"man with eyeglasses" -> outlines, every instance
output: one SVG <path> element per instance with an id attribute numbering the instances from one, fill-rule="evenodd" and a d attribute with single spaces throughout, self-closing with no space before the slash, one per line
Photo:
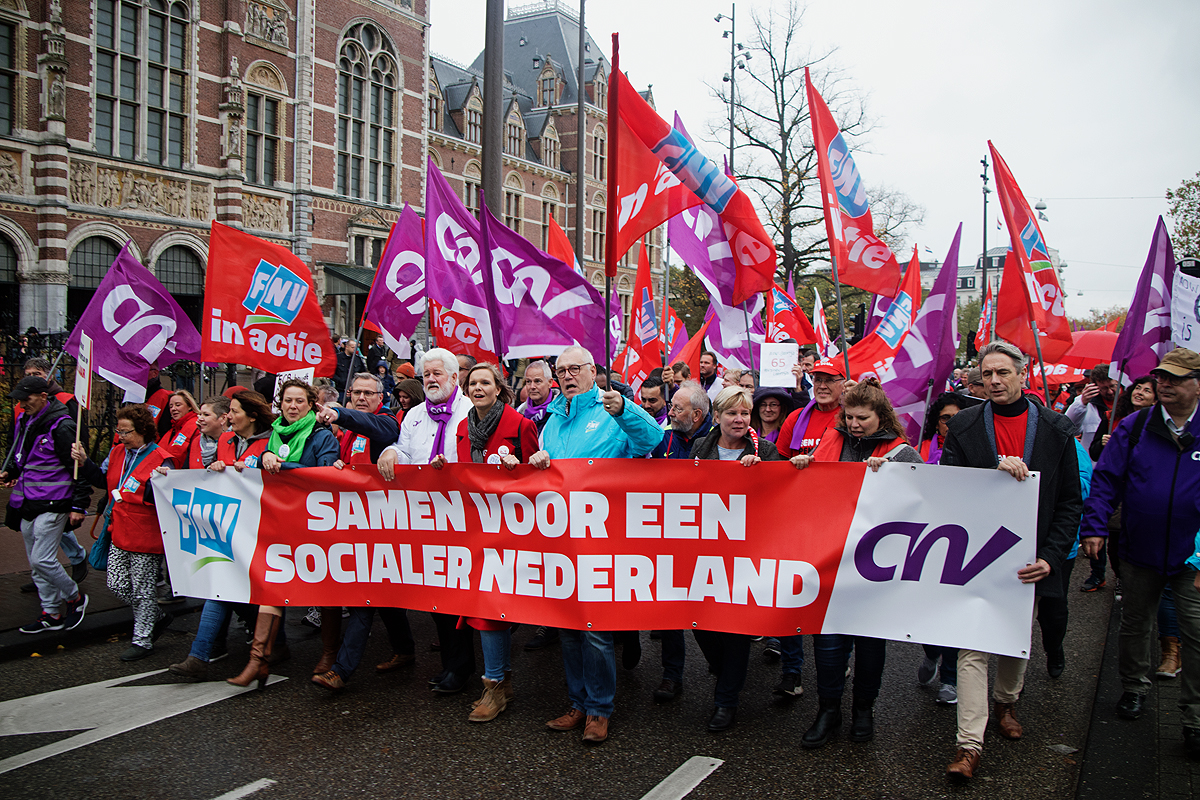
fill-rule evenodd
<path id="1" fill-rule="evenodd" d="M 399 435 L 399 425 L 395 416 L 383 408 L 383 383 L 376 374 L 361 372 L 354 375 L 347 393 L 350 408 L 317 404 L 317 422 L 340 427 L 340 456 L 334 467 L 341 469 L 348 465 L 372 466 Z M 322 657 L 313 670 L 313 682 L 324 688 L 340 689 L 358 667 L 368 639 L 375 607 L 352 608 L 340 648 L 341 608 L 323 608 L 321 619 Z M 405 609 L 379 607 L 379 611 L 393 649 L 393 657 L 375 667 L 380 673 L 415 664 L 415 647 Z"/>
<path id="2" fill-rule="evenodd" d="M 1195 419 L 1200 390 L 1200 355 L 1190 349 L 1178 348 L 1165 355 L 1152 373 L 1157 380 L 1158 404 L 1125 417 L 1112 434 L 1095 468 L 1080 533 L 1082 553 L 1093 558 L 1108 535 L 1107 523 L 1115 508 L 1121 507 L 1121 527 L 1110 547 L 1115 561 L 1119 561 L 1123 596 L 1118 665 L 1123 693 L 1116 707 L 1117 716 L 1132 721 L 1141 715 L 1155 663 L 1151 658 L 1152 629 L 1163 587 L 1172 586 L 1183 648 L 1182 671 L 1179 704 L 1185 749 L 1190 759 L 1200 759 L 1200 590 L 1200 574 L 1187 560 L 1197 554 L 1196 539 L 1200 524 L 1200 422 Z"/>
<path id="3" fill-rule="evenodd" d="M 550 418 L 541 432 L 541 450 L 530 457 L 529 463 L 540 469 L 548 468 L 552 459 L 581 458 L 641 458 L 662 441 L 664 432 L 650 415 L 615 391 L 601 392 L 595 384 L 596 369 L 592 355 L 580 346 L 570 346 L 557 359 L 555 372 L 561 392 L 548 409 Z M 616 686 L 614 638 L 612 632 L 584 631 L 562 629 L 559 634 L 571 708 L 562 716 L 546 723 L 552 730 L 566 731 L 584 726 L 584 743 L 598 744 L 606 740 Z"/>
<path id="4" fill-rule="evenodd" d="M 834 426 L 845 386 L 844 361 L 840 355 L 817 362 L 809 371 L 808 375 L 812 382 L 813 399 L 806 405 L 789 415 L 783 424 L 776 442 L 777 449 L 785 458 L 810 454 L 820 442 L 826 429 Z"/>

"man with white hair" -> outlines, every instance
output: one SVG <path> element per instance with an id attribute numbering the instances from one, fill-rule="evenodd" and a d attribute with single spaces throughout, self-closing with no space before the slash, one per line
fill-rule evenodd
<path id="1" fill-rule="evenodd" d="M 558 358 L 555 371 L 562 394 L 551 402 L 548 411 L 551 417 L 541 432 L 541 450 L 530 457 L 530 464 L 541 469 L 549 468 L 551 458 L 642 458 L 660 443 L 664 433 L 654 419 L 635 403 L 628 401 L 617 391 L 600 391 L 595 382 L 596 370 L 592 355 L 580 346 L 570 346 Z M 606 741 L 616 685 L 614 638 L 611 632 L 571 630 L 562 629 L 559 634 L 571 707 L 564 715 L 546 723 L 551 729 L 565 731 L 584 726 L 583 741 L 589 745 Z"/>
<path id="2" fill-rule="evenodd" d="M 421 369 L 425 394 L 425 401 L 412 408 L 403 417 L 397 442 L 384 450 L 377 465 L 381 476 L 389 482 L 395 478 L 395 464 L 430 464 L 437 455 L 443 455 L 448 462 L 457 462 L 456 435 L 459 425 L 472 407 L 471 402 L 459 388 L 458 377 L 459 363 L 456 355 L 442 348 L 434 348 L 424 353 Z M 439 637 L 443 671 L 429 680 L 434 692 L 441 694 L 455 694 L 464 690 L 468 680 L 475 671 L 474 645 L 471 627 L 457 628 L 458 615 L 432 613 Z"/>

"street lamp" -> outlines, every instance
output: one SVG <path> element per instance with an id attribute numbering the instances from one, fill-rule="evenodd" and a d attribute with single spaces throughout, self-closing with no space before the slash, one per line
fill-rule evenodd
<path id="1" fill-rule="evenodd" d="M 986 302 L 989 287 L 988 282 L 988 249 L 987 245 L 988 219 L 987 210 L 988 194 L 992 191 L 988 186 L 988 170 L 989 164 L 986 155 L 980 162 L 984 168 L 980 176 L 983 182 L 982 192 L 983 196 L 983 238 L 981 311 Z M 993 294 L 992 308 L 988 310 L 988 319 L 981 321 L 988 324 L 992 340 L 996 339 L 994 326 L 996 298 Z"/>
<path id="2" fill-rule="evenodd" d="M 727 19 L 730 23 L 730 29 L 723 32 L 722 38 L 730 40 L 730 71 L 723 76 L 723 81 L 730 83 L 729 100 L 729 143 L 728 166 L 731 175 L 734 171 L 734 148 L 735 90 L 735 78 L 737 69 L 746 69 L 745 61 L 751 60 L 752 56 L 742 44 L 736 42 L 736 4 L 731 2 L 731 14 L 727 16 L 722 14 L 717 14 L 713 20 L 719 23 Z M 738 51 L 743 51 L 742 60 L 738 60 Z"/>

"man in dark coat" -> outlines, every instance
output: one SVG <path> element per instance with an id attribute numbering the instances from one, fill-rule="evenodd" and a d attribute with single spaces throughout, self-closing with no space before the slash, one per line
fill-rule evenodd
<path id="1" fill-rule="evenodd" d="M 1082 510 L 1082 496 L 1072 422 L 1023 394 L 1027 373 L 1024 355 L 1013 345 L 999 341 L 988 345 L 979 353 L 982 376 L 989 402 L 961 411 L 950 421 L 940 463 L 945 465 L 1004 470 L 1018 480 L 1025 480 L 1033 470 L 1040 472 L 1035 562 L 1019 570 L 1016 577 L 1024 583 L 1036 583 L 1034 614 L 1037 608 L 1037 597 L 1061 597 L 1065 591 L 1061 569 L 1079 527 Z M 987 697 L 988 653 L 963 649 L 958 652 L 958 748 L 955 760 L 946 768 L 949 778 L 969 780 L 978 768 L 988 716 Z M 993 712 L 1002 736 L 1019 740 L 1023 731 L 1014 714 L 1014 705 L 1022 689 L 1027 660 L 1001 655 L 993 693 Z"/>

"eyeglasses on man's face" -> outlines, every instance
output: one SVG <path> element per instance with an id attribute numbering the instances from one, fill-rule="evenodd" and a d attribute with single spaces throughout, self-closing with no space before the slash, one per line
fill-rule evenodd
<path id="1" fill-rule="evenodd" d="M 560 380 L 568 376 L 578 376 L 580 372 L 586 364 L 574 364 L 563 367 L 556 367 L 555 374 Z"/>

